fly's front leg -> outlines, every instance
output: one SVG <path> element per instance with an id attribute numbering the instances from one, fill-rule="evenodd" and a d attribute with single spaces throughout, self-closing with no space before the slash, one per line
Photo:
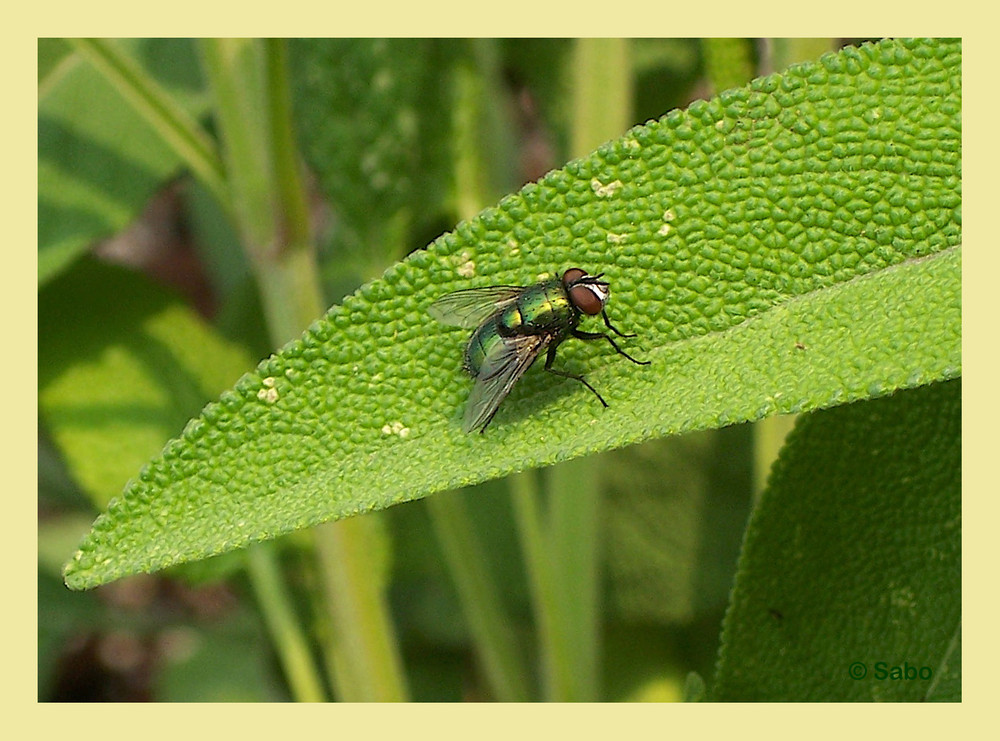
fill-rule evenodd
<path id="1" fill-rule="evenodd" d="M 620 348 L 610 335 L 603 333 L 593 333 L 574 329 L 570 332 L 576 338 L 589 341 L 591 340 L 604 339 L 608 341 L 617 353 L 622 355 L 634 363 L 641 365 L 648 365 L 651 361 L 640 361 L 634 358 Z M 631 337 L 636 335 L 623 335 L 619 332 L 617 333 L 624 337 Z M 605 314 L 605 320 L 609 327 L 611 326 Z"/>
<path id="2" fill-rule="evenodd" d="M 637 335 L 633 333 L 629 334 L 623 333 L 611 324 L 610 320 L 605 310 L 602 309 L 601 314 L 604 322 L 607 327 L 614 332 L 619 336 L 625 338 L 633 338 L 637 336 Z"/>
<path id="3" fill-rule="evenodd" d="M 582 375 L 573 374 L 555 369 L 552 366 L 555 358 L 558 342 L 549 347 L 546 356 L 546 361 L 544 366 L 544 370 L 553 374 L 579 381 L 594 393 L 603 406 L 607 409 L 608 405 L 598 392 L 586 381 Z"/>

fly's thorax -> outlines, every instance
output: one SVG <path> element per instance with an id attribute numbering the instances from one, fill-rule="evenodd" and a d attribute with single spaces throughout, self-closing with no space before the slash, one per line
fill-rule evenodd
<path id="1" fill-rule="evenodd" d="M 562 330 L 574 324 L 577 318 L 563 284 L 557 279 L 526 288 L 516 301 L 505 308 L 498 317 L 498 326 L 500 333 L 506 336 L 543 334 Z"/>
<path id="2" fill-rule="evenodd" d="M 466 346 L 464 356 L 464 367 L 473 377 L 477 376 L 486 358 L 503 340 L 498 325 L 499 317 L 493 317 L 483 322 L 472 334 Z"/>

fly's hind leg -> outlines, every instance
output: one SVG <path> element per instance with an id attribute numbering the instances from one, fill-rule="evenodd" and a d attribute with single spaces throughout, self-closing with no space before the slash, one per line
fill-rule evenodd
<path id="1" fill-rule="evenodd" d="M 552 365 L 555 359 L 558 342 L 549 347 L 546 357 L 546 361 L 544 366 L 544 370 L 559 376 L 576 380 L 580 382 L 590 390 L 591 390 L 605 408 L 609 407 L 603 398 L 585 379 L 582 375 L 573 374 L 553 368 Z"/>

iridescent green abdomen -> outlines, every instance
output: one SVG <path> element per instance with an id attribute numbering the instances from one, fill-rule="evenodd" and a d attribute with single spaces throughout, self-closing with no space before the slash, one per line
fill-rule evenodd
<path id="1" fill-rule="evenodd" d="M 478 375 L 483 363 L 492 351 L 499 349 L 504 342 L 497 325 L 498 318 L 494 317 L 486 321 L 475 330 L 470 338 L 465 350 L 464 367 L 474 377 Z"/>
<path id="2" fill-rule="evenodd" d="M 502 350 L 504 337 L 564 333 L 576 325 L 578 318 L 572 307 L 564 285 L 560 278 L 527 288 L 512 302 L 494 316 L 483 322 L 473 333 L 466 347 L 465 356 L 465 367 L 473 376 L 477 376 L 486 358 L 494 351 Z"/>

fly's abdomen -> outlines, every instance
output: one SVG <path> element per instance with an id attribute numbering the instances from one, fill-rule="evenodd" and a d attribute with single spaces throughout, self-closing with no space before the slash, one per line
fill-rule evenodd
<path id="1" fill-rule="evenodd" d="M 499 316 L 487 320 L 476 329 L 471 336 L 465 350 L 464 365 L 465 369 L 474 377 L 478 376 L 480 370 L 485 360 L 503 341 L 498 326 Z"/>

